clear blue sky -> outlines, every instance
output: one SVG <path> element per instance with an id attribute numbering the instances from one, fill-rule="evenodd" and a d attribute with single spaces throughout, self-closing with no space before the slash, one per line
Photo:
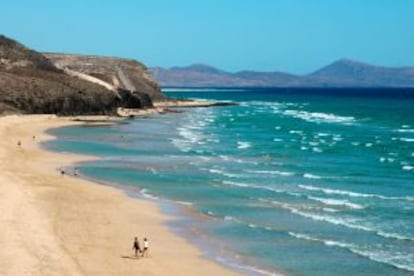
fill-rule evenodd
<path id="1" fill-rule="evenodd" d="M 409 0 L 198 0 L 66 0 L 2 1 L 0 9 L 0 33 L 10 36 L 37 50 L 44 51 L 107 55 L 134 58 L 150 66 L 181 66 L 197 62 L 209 64 L 230 71 L 246 69 L 269 71 L 284 71 L 301 74 L 308 73 L 339 58 L 345 57 L 379 65 L 394 66 L 414 65 L 414 1 Z"/>

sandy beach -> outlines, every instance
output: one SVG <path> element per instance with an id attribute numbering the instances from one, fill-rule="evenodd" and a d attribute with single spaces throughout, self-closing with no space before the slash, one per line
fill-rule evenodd
<path id="1" fill-rule="evenodd" d="M 162 214 L 156 204 L 144 200 L 130 198 L 120 190 L 66 175 L 62 176 L 58 169 L 91 157 L 49 152 L 40 148 L 39 143 L 53 138 L 45 133 L 46 129 L 82 123 L 49 115 L 34 115 L 22 116 L 14 115 L 0 118 L 0 211 L 0 221 L 2 228 L 0 232 L 0 275 L 233 275 L 238 273 L 227 269 L 203 257 L 201 251 L 170 231 L 165 223 L 172 218 Z M 141 244 L 144 237 L 148 237 L 150 244 L 149 257 L 136 259 L 132 250 L 132 243 L 135 236 L 139 237 Z M 21 146 L 16 145 L 21 140 Z"/>

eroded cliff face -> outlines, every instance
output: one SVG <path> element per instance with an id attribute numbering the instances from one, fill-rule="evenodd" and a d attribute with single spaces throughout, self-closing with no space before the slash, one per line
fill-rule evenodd
<path id="1" fill-rule="evenodd" d="M 147 75 L 145 66 L 135 61 L 122 59 L 99 57 L 79 56 L 59 54 L 50 55 L 50 59 L 44 55 L 28 48 L 18 42 L 4 36 L 0 35 L 0 114 L 11 113 L 54 113 L 60 115 L 115 114 L 118 107 L 137 108 L 152 107 L 152 99 L 164 99 L 157 84 Z"/>
<path id="2" fill-rule="evenodd" d="M 66 54 L 50 53 L 46 53 L 43 55 L 54 63 L 56 67 L 71 72 L 78 72 L 92 77 L 104 82 L 102 85 L 107 85 L 109 89 L 119 89 L 133 91 L 149 95 L 154 100 L 165 99 L 157 83 L 148 72 L 146 66 L 135 60 L 120 58 L 97 56 Z"/>

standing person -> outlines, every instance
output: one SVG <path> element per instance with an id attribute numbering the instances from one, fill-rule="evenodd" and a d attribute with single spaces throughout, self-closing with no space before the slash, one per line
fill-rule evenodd
<path id="1" fill-rule="evenodd" d="M 138 251 L 139 252 L 141 253 L 141 252 L 138 239 L 137 238 L 136 236 L 133 244 L 133 248 L 131 249 L 135 250 L 135 256 L 137 259 L 138 255 Z"/>
<path id="2" fill-rule="evenodd" d="M 146 237 L 144 239 L 144 245 L 142 253 L 142 257 L 144 257 L 144 254 L 147 258 L 148 256 L 149 243 Z"/>
<path id="3" fill-rule="evenodd" d="M 21 147 L 21 142 L 22 141 L 18 140 L 17 145 L 19 147 Z"/>

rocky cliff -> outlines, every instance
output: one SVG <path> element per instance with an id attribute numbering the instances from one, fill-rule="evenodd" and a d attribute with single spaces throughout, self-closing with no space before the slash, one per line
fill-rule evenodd
<path id="1" fill-rule="evenodd" d="M 112 58 L 51 54 L 47 56 L 30 49 L 11 39 L 0 35 L 0 113 L 53 113 L 61 115 L 96 114 L 115 114 L 117 107 L 138 108 L 152 107 L 152 99 L 163 99 L 157 84 L 147 76 L 145 66 L 135 61 Z"/>
<path id="2" fill-rule="evenodd" d="M 107 84 L 109 89 L 118 89 L 134 91 L 148 95 L 154 100 L 158 100 L 164 98 L 155 80 L 148 74 L 146 66 L 136 60 L 110 57 L 83 55 L 48 53 L 44 53 L 44 56 L 53 62 L 56 67 L 68 71 L 70 75 L 71 70 L 72 71 L 81 73 L 97 79 Z"/>

